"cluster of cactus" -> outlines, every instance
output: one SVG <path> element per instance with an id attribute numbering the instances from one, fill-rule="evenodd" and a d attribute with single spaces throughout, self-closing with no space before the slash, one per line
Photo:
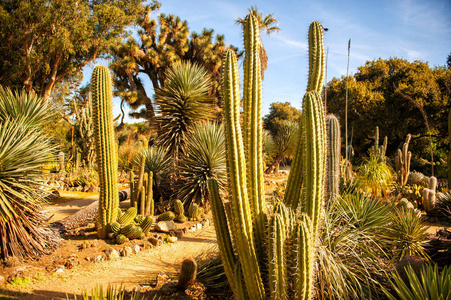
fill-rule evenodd
<path id="1" fill-rule="evenodd" d="M 189 208 L 188 212 L 188 216 L 190 221 L 198 221 L 202 219 L 204 214 L 204 209 L 197 204 L 196 203 L 192 203 Z"/>
<path id="2" fill-rule="evenodd" d="M 326 116 L 327 145 L 327 160 L 326 167 L 327 165 L 326 178 L 326 200 L 331 201 L 339 195 L 340 171 L 341 150 L 340 127 L 337 117 L 332 114 Z"/>
<path id="3" fill-rule="evenodd" d="M 129 176 L 130 198 L 131 207 L 135 207 L 140 215 L 146 216 L 153 215 L 154 211 L 153 188 L 153 171 L 145 172 L 145 156 L 143 155 L 141 159 L 141 163 L 137 182 L 135 182 L 135 175 L 132 169 Z"/>
<path id="4" fill-rule="evenodd" d="M 227 170 L 229 178 L 229 202 L 226 206 L 220 197 L 218 184 L 213 178 L 208 181 L 212 210 L 220 253 L 226 276 L 236 299 L 267 299 L 267 290 L 271 299 L 310 299 L 312 295 L 313 281 L 313 270 L 321 209 L 324 203 L 326 156 L 326 133 L 324 111 L 320 93 L 323 85 L 325 57 L 323 43 L 323 26 L 316 21 L 311 24 L 309 30 L 309 77 L 307 91 L 303 101 L 303 114 L 300 127 L 300 136 L 286 188 L 283 203 L 277 203 L 272 211 L 267 212 L 263 182 L 262 156 L 261 85 L 259 24 L 257 18 L 251 14 L 246 17 L 244 28 L 245 59 L 244 63 L 243 120 L 243 132 L 240 125 L 240 98 L 237 59 L 233 50 L 228 50 L 223 64 L 221 89 L 224 102 L 224 114 L 226 133 Z M 265 282 L 269 283 L 269 287 L 265 287 Z"/>
<path id="5" fill-rule="evenodd" d="M 397 179 L 398 183 L 402 186 L 406 185 L 409 178 L 410 168 L 411 157 L 412 155 L 410 151 L 408 151 L 409 144 L 410 142 L 411 136 L 412 135 L 408 134 L 405 142 L 402 147 L 402 150 L 398 148 L 398 152 L 397 155 L 395 159 L 395 166 L 397 174 Z"/>
<path id="6" fill-rule="evenodd" d="M 175 200 L 174 203 L 174 210 L 176 217 L 175 215 L 174 221 L 178 222 L 179 223 L 184 223 L 188 219 L 184 214 L 184 206 L 181 200 Z"/>
<path id="7" fill-rule="evenodd" d="M 108 224 L 116 220 L 119 208 L 118 189 L 118 176 L 117 171 L 118 167 L 117 156 L 117 150 L 114 133 L 114 128 L 112 110 L 113 104 L 112 81 L 110 71 L 105 66 L 98 66 L 93 69 L 91 84 L 95 147 L 98 165 L 99 180 L 100 186 L 98 228 L 98 234 L 100 238 L 106 238 L 108 233 Z"/>
<path id="8" fill-rule="evenodd" d="M 433 176 L 432 175 L 429 179 L 429 181 L 428 188 L 424 188 L 423 191 L 423 206 L 426 212 L 429 214 L 433 212 L 435 207 L 436 201 L 436 196 L 437 178 Z"/>
<path id="9" fill-rule="evenodd" d="M 386 155 L 385 157 L 388 141 L 387 135 L 386 137 L 385 135 L 384 141 L 382 145 L 379 145 L 379 128 L 380 127 L 376 126 L 375 133 L 375 141 L 374 145 L 370 148 L 370 156 L 371 158 L 375 158 L 379 161 L 384 162 L 386 161 Z"/>
<path id="10" fill-rule="evenodd" d="M 79 134 L 82 145 L 81 149 L 82 155 L 83 160 L 86 167 L 91 168 L 94 162 L 95 157 L 94 138 L 93 139 L 94 132 L 94 128 L 92 118 L 93 113 L 92 110 L 92 101 L 90 96 L 87 103 L 85 107 L 78 107 L 77 103 L 74 100 L 74 111 L 76 116 L 76 120 L 74 126 Z"/>
<path id="11" fill-rule="evenodd" d="M 108 224 L 108 231 L 109 229 L 108 238 L 114 241 L 118 244 L 122 244 L 131 239 L 144 238 L 149 231 L 154 222 L 153 216 L 147 216 L 145 217 L 137 213 L 136 207 L 131 207 L 118 217 L 117 221 L 114 221 Z"/>

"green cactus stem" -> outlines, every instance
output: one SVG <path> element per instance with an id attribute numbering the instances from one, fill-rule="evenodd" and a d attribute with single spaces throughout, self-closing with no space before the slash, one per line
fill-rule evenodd
<path id="1" fill-rule="evenodd" d="M 304 216 L 301 221 L 296 225 L 294 235 L 294 249 L 293 251 L 295 255 L 294 262 L 294 269 L 292 273 L 295 274 L 293 286 L 294 292 L 294 299 L 305 300 L 311 299 L 313 284 L 314 249 L 311 231 L 311 223 L 308 217 Z"/>
<path id="2" fill-rule="evenodd" d="M 322 91 L 325 75 L 325 55 L 323 43 L 323 26 L 318 22 L 315 21 L 310 24 L 308 35 L 309 53 L 309 73 L 308 80 L 307 91 L 315 91 L 319 93 Z"/>
<path id="3" fill-rule="evenodd" d="M 145 163 L 145 157 L 143 154 L 141 157 L 140 168 L 139 172 L 138 181 L 136 185 L 136 190 L 135 194 L 136 198 L 135 197 L 136 202 L 139 202 L 141 198 L 140 199 L 140 194 L 144 183 L 144 179 Z M 139 205 L 136 207 L 140 207 Z"/>
<path id="4" fill-rule="evenodd" d="M 145 211 L 145 216 L 152 215 L 154 214 L 154 208 L 153 189 L 153 172 L 151 171 L 148 172 L 147 192 Z"/>
<path id="5" fill-rule="evenodd" d="M 340 162 L 341 156 L 340 152 L 341 148 L 340 131 L 340 126 L 338 120 L 334 115 L 331 114 L 326 117 L 327 145 L 327 160 L 326 167 L 327 165 L 326 180 L 326 198 L 329 202 L 336 198 L 339 194 L 340 167 Z"/>
<path id="6" fill-rule="evenodd" d="M 411 137 L 411 136 L 412 135 L 408 134 L 405 142 L 402 147 L 402 150 L 398 148 L 398 152 L 397 155 L 395 159 L 395 166 L 397 174 L 398 183 L 402 186 L 406 186 L 410 171 L 411 153 L 408 149 Z"/>
<path id="7" fill-rule="evenodd" d="M 120 224 L 125 225 L 130 223 L 136 217 L 137 213 L 137 209 L 134 207 L 129 207 L 126 212 L 118 218 L 117 222 Z"/>
<path id="8" fill-rule="evenodd" d="M 451 189 L 451 109 L 448 116 L 448 132 L 449 150 L 447 159 L 447 163 L 448 181 L 448 188 Z"/>
<path id="9" fill-rule="evenodd" d="M 261 40 L 259 34 L 260 31 L 257 17 L 249 13 L 245 20 L 244 29 L 244 46 L 245 50 L 244 67 L 243 103 L 244 113 L 244 133 L 245 156 L 247 167 L 247 183 L 252 216 L 254 223 L 255 245 L 260 263 L 261 264 L 264 258 L 264 249 L 263 245 L 266 241 L 265 235 L 266 221 L 266 211 L 263 175 L 262 136 L 262 118 L 261 114 L 262 100 L 261 64 L 260 56 Z"/>
<path id="10" fill-rule="evenodd" d="M 174 220 L 175 216 L 175 215 L 172 211 L 168 211 L 158 216 L 158 221 L 169 221 Z"/>
<path id="11" fill-rule="evenodd" d="M 285 252 L 285 248 L 286 230 L 284 221 L 280 215 L 276 214 L 270 218 L 269 225 L 269 243 L 268 245 L 269 249 L 268 253 L 269 271 L 269 276 L 270 298 L 276 300 L 282 300 L 287 299 L 287 270 Z"/>
<path id="12" fill-rule="evenodd" d="M 93 71 L 91 83 L 92 95 L 93 115 L 95 130 L 96 151 L 97 155 L 100 190 L 99 201 L 98 234 L 100 238 L 106 238 L 108 229 L 106 225 L 117 219 L 119 205 L 118 192 L 118 177 L 117 170 L 118 166 L 117 157 L 117 152 L 114 134 L 114 129 L 112 111 L 112 101 L 113 97 L 112 90 L 112 82 L 109 70 L 103 66 L 97 66 Z"/>
<path id="13" fill-rule="evenodd" d="M 135 206 L 136 198 L 135 190 L 135 186 L 134 173 L 132 169 L 130 172 L 129 179 L 130 197 L 130 206 L 133 207 Z"/>
<path id="14" fill-rule="evenodd" d="M 139 210 L 140 214 L 144 214 L 146 199 L 146 190 L 144 186 L 143 185 L 140 191 L 139 196 L 140 200 L 139 201 L 139 205 L 140 209 Z"/>

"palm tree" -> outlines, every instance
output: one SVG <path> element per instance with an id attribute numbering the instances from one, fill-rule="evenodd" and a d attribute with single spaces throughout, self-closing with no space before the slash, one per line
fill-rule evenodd
<path id="1" fill-rule="evenodd" d="M 210 87 L 210 79 L 206 70 L 197 64 L 189 61 L 183 61 L 174 64 L 166 73 L 166 79 L 164 87 L 155 91 L 155 100 L 158 106 L 159 115 L 157 119 L 160 125 L 159 133 L 157 143 L 163 147 L 167 148 L 174 160 L 174 165 L 176 165 L 182 151 L 184 143 L 184 135 L 192 125 L 196 122 L 204 120 L 208 120 L 212 118 L 212 110 L 211 99 L 208 94 Z"/>
<path id="2" fill-rule="evenodd" d="M 225 151 L 224 128 L 216 123 L 206 122 L 200 122 L 191 128 L 186 135 L 185 155 L 180 166 L 181 172 L 181 180 L 178 195 L 186 207 L 190 206 L 191 202 L 196 202 L 204 205 L 209 199 L 207 184 L 208 179 L 215 179 L 221 188 L 224 188 L 226 183 L 226 168 Z"/>
<path id="3" fill-rule="evenodd" d="M 0 258 L 4 259 L 14 256 L 19 258 L 36 257 L 44 253 L 48 253 L 59 241 L 58 234 L 48 225 L 46 216 L 39 211 L 43 202 L 42 191 L 39 189 L 43 168 L 50 165 L 56 149 L 44 132 L 46 125 L 53 120 L 54 114 L 50 111 L 47 101 L 30 95 L 25 92 L 15 93 L 8 89 L 0 88 L 0 236 Z"/>
<path id="4" fill-rule="evenodd" d="M 275 18 L 273 14 L 268 14 L 263 18 L 263 13 L 258 11 L 258 6 L 252 6 L 248 10 L 250 15 L 251 14 L 258 18 L 257 19 L 259 24 L 260 29 L 260 33 L 266 32 L 267 36 L 274 32 L 279 32 L 280 28 L 278 27 L 279 21 Z M 262 80 L 264 79 L 264 73 L 267 68 L 267 64 L 268 58 L 264 47 L 260 38 L 261 45 L 260 52 Z M 235 22 L 243 27 L 245 23 L 245 19 L 239 18 Z"/>

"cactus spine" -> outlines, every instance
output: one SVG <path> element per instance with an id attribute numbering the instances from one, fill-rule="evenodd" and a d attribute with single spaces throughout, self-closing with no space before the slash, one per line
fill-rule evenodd
<path id="1" fill-rule="evenodd" d="M 296 299 L 310 299 L 312 293 L 315 244 L 321 209 L 324 199 L 324 181 L 326 157 L 325 141 L 326 133 L 323 107 L 319 92 L 322 86 L 324 62 L 323 63 L 322 27 L 319 23 L 315 22 L 309 27 L 316 32 L 310 33 L 309 46 L 322 51 L 309 51 L 315 62 L 310 62 L 310 82 L 316 82 L 313 88 L 309 87 L 303 103 L 303 115 L 300 128 L 301 136 L 295 158 L 295 168 L 291 170 L 287 190 L 291 189 L 289 196 L 285 196 L 287 207 L 276 205 L 275 212 L 267 225 L 263 190 L 260 189 L 262 166 L 259 162 L 261 151 L 259 147 L 261 136 L 259 113 L 261 107 L 258 75 L 253 68 L 258 68 L 258 61 L 250 68 L 249 60 L 245 60 L 243 101 L 244 105 L 244 131 L 241 133 L 240 120 L 238 74 L 235 53 L 231 50 L 227 51 L 223 65 L 221 90 L 224 101 L 224 113 L 226 137 L 226 152 L 230 194 L 228 206 L 225 206 L 220 197 L 217 183 L 213 178 L 208 181 L 209 192 L 211 196 L 212 210 L 222 260 L 227 278 L 237 299 L 266 299 L 263 282 L 269 282 L 268 290 L 272 299 L 285 299 L 292 296 Z M 252 45 L 253 41 L 259 43 L 258 39 L 253 39 L 258 27 L 252 27 L 256 21 L 254 16 L 250 15 L 246 17 L 245 33 L 245 51 L 248 58 L 248 52 L 260 48 Z M 304 213 L 295 226 L 291 225 L 293 211 L 299 211 Z M 269 264 L 268 268 L 260 259 L 265 256 Z M 293 244 L 294 251 L 285 245 L 288 241 Z M 294 227 L 294 241 L 290 241 Z M 287 287 L 293 287 L 293 292 L 288 291 Z M 247 148 L 243 147 L 243 135 Z M 265 235 L 269 232 L 269 242 Z M 262 226 L 263 232 L 259 227 L 259 221 Z M 294 257 L 294 261 L 289 260 Z"/>
<path id="2" fill-rule="evenodd" d="M 401 186 L 406 186 L 410 171 L 411 153 L 408 149 L 411 137 L 411 136 L 412 135 L 408 134 L 405 142 L 403 145 L 402 150 L 398 148 L 398 151 L 397 155 L 395 159 L 395 165 L 397 174 L 397 178 L 399 183 Z"/>
<path id="3" fill-rule="evenodd" d="M 341 156 L 340 153 L 341 147 L 340 130 L 340 126 L 338 120 L 334 115 L 331 114 L 326 117 L 327 139 L 327 160 L 326 167 L 327 165 L 326 184 L 327 192 L 326 199 L 331 202 L 335 197 L 339 195 L 340 166 L 340 160 Z"/>
<path id="4" fill-rule="evenodd" d="M 107 225 L 117 219 L 119 203 L 118 194 L 118 181 L 117 168 L 118 166 L 116 145 L 114 137 L 114 131 L 112 111 L 112 82 L 109 70 L 103 66 L 97 66 L 93 71 L 91 83 L 94 126 L 99 177 L 100 186 L 99 207 L 98 227 L 99 229 L 98 233 L 100 238 L 106 238 L 107 234 Z"/>

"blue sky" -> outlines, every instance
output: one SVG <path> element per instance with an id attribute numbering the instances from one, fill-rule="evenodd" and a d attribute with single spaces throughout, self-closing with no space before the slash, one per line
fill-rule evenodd
<path id="1" fill-rule="evenodd" d="M 248 2 L 241 0 L 226 1 L 216 0 L 159 0 L 163 3 L 159 13 L 174 14 L 187 21 L 191 31 L 201 32 L 202 28 L 214 29 L 215 33 L 224 34 L 227 44 L 232 44 L 242 49 L 242 33 L 240 27 L 234 23 L 238 17 L 244 17 L 252 4 L 265 14 L 272 13 L 279 20 L 281 31 L 270 36 L 263 34 L 262 38 L 268 57 L 268 66 L 263 84 L 263 114 L 268 114 L 270 102 L 290 102 L 299 109 L 306 88 L 308 67 L 307 44 L 307 32 L 309 24 L 315 20 L 320 21 L 329 31 L 325 33 L 325 48 L 329 47 L 327 77 L 328 81 L 346 74 L 347 56 L 347 43 L 351 38 L 350 73 L 356 73 L 358 67 L 373 59 L 396 57 L 405 59 L 409 61 L 420 60 L 432 66 L 445 65 L 447 56 L 451 51 L 451 0 L 445 0 L 379 0 L 367 1 L 363 0 L 335 1 L 278 1 L 270 0 Z M 115 117 L 119 112 L 118 101 L 115 101 Z M 149 83 L 148 90 L 152 92 L 152 88 Z M 127 117 L 128 123 L 133 121 Z"/>

